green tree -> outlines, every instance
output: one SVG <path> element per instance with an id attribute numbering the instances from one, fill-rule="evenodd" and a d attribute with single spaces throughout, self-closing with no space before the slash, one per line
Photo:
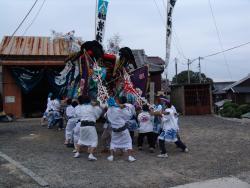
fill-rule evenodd
<path id="1" fill-rule="evenodd" d="M 179 83 L 177 84 L 187 84 L 188 82 L 188 71 L 184 71 L 180 72 L 177 76 L 177 80 L 175 75 L 173 78 L 172 81 L 173 84 Z M 189 71 L 190 77 L 190 83 L 200 83 L 199 76 L 199 72 L 197 72 Z M 213 81 L 211 78 L 207 77 L 206 76 L 204 73 L 201 73 L 201 83 L 211 83 L 212 85 Z"/>

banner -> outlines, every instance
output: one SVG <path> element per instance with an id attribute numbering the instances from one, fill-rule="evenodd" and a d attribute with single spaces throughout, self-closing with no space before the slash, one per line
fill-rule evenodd
<path id="1" fill-rule="evenodd" d="M 105 30 L 105 25 L 107 13 L 108 6 L 109 0 L 98 0 L 97 10 L 96 15 L 96 21 L 95 36 L 96 34 L 95 38 L 101 45 L 103 42 Z"/>
<path id="2" fill-rule="evenodd" d="M 141 90 L 142 94 L 142 95 L 140 96 L 145 97 L 147 89 L 148 73 L 148 67 L 146 66 L 139 68 L 134 71 L 133 72 L 130 77 L 133 84 L 135 88 L 139 88 Z"/>
<path id="3" fill-rule="evenodd" d="M 43 69 L 39 70 L 30 69 L 22 67 L 14 67 L 16 68 L 11 68 L 11 73 L 12 71 L 13 76 L 17 83 L 21 88 L 24 93 L 27 94 L 40 82 L 44 75 L 44 71 Z"/>
<path id="4" fill-rule="evenodd" d="M 169 63 L 170 53 L 171 44 L 172 28 L 172 14 L 175 4 L 177 0 L 168 0 L 167 3 L 167 16 L 166 33 L 166 54 L 165 67 L 166 69 Z"/>

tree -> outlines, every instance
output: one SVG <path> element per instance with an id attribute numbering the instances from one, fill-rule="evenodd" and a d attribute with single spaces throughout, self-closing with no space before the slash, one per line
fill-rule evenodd
<path id="1" fill-rule="evenodd" d="M 177 76 L 177 80 L 175 75 L 173 78 L 172 81 L 173 84 L 179 83 L 177 84 L 187 84 L 188 82 L 188 71 L 184 71 L 180 72 Z M 189 71 L 190 77 L 190 83 L 200 83 L 199 74 L 199 72 L 197 72 Z M 211 78 L 205 77 L 207 76 L 203 73 L 201 73 L 201 83 L 211 83 L 212 85 L 213 81 Z"/>
<path id="2" fill-rule="evenodd" d="M 120 44 L 122 40 L 119 34 L 115 34 L 114 36 L 109 39 L 108 40 L 107 49 L 108 53 L 117 54 L 119 53 L 120 45 Z"/>

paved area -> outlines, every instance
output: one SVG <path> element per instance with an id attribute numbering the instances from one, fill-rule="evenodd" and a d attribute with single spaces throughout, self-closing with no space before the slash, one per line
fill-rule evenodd
<path id="1" fill-rule="evenodd" d="M 221 178 L 213 180 L 210 180 L 202 182 L 193 183 L 185 185 L 183 185 L 175 187 L 173 188 L 249 188 L 250 186 L 250 185 L 245 182 L 242 181 L 236 178 L 232 177 L 230 178 Z"/>
<path id="2" fill-rule="evenodd" d="M 64 137 L 64 133 L 56 130 L 49 130 L 39 125 L 39 120 L 35 119 L 26 119 L 11 123 L 0 123 L 0 151 L 18 162 L 35 173 L 49 183 L 50 187 L 56 188 L 69 187 L 166 187 L 170 187 L 220 178 L 234 176 L 245 182 L 250 183 L 250 124 L 243 124 L 222 119 L 211 116 L 190 116 L 180 118 L 182 140 L 186 143 L 190 150 L 188 154 L 180 152 L 173 144 L 167 144 L 169 158 L 165 159 L 156 158 L 156 153 L 150 154 L 145 146 L 144 151 L 137 151 L 135 146 L 135 155 L 138 160 L 134 163 L 128 163 L 123 156 L 117 156 L 115 162 L 108 162 L 106 158 L 108 154 L 97 153 L 98 161 L 94 162 L 87 161 L 87 154 L 82 154 L 82 157 L 74 160 L 72 150 L 63 145 Z M 24 174 L 5 160 L 0 158 L 0 187 L 39 187 L 29 176 Z"/>

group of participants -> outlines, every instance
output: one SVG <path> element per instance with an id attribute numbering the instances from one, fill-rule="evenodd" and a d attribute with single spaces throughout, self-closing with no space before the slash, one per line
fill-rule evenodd
<path id="1" fill-rule="evenodd" d="M 162 100 L 158 97 L 155 104 L 150 106 L 145 104 L 140 108 L 135 108 L 135 106 L 130 103 L 128 103 L 126 97 L 110 97 L 107 101 L 107 106 L 101 106 L 97 100 L 91 100 L 89 96 L 79 96 L 78 99 L 66 99 L 66 106 L 62 105 L 58 99 L 56 99 L 52 94 L 48 96 L 47 108 L 42 119 L 42 124 L 44 124 L 44 120 L 47 119 L 49 129 L 58 124 L 58 130 L 63 130 L 64 115 L 66 120 L 65 137 L 65 144 L 69 147 L 74 147 L 74 157 L 79 159 L 82 146 L 88 146 L 88 160 L 93 161 L 97 160 L 96 156 L 94 156 L 98 143 L 98 136 L 96 128 L 96 123 L 99 118 L 104 118 L 105 122 L 103 126 L 103 132 L 101 137 L 101 141 L 104 151 L 110 150 L 110 156 L 106 159 L 109 161 L 113 161 L 116 150 L 120 149 L 127 152 L 128 162 L 134 162 L 136 159 L 132 151 L 135 140 L 134 132 L 138 132 L 137 145 L 139 150 L 143 149 L 144 138 L 147 137 L 147 143 L 149 146 L 149 152 L 154 153 L 157 145 L 159 146 L 160 154 L 156 157 L 164 158 L 168 158 L 165 142 L 171 142 L 173 143 L 184 152 L 188 152 L 188 148 L 186 146 L 181 140 L 179 134 L 178 115 L 174 106 L 167 100 Z"/>

